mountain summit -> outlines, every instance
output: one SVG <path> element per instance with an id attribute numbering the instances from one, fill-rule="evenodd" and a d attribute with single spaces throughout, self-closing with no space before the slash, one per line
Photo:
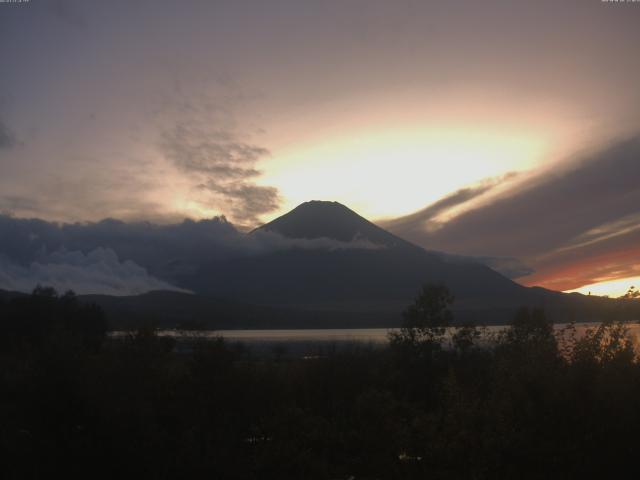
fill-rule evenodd
<path id="1" fill-rule="evenodd" d="M 328 238 L 344 242 L 348 242 L 357 239 L 367 240 L 375 244 L 390 247 L 417 247 L 377 226 L 347 207 L 337 202 L 313 200 L 302 204 L 285 214 L 257 229 L 275 232 L 289 238 L 305 239 Z"/>

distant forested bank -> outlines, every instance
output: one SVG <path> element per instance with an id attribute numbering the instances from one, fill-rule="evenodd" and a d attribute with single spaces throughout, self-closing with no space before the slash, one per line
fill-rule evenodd
<path id="1" fill-rule="evenodd" d="M 610 319 L 578 337 L 570 326 L 557 335 L 543 310 L 522 308 L 505 331 L 495 336 L 490 348 L 479 347 L 479 330 L 472 325 L 456 325 L 451 349 L 442 348 L 446 329 L 454 320 L 450 309 L 453 299 L 445 287 L 426 286 L 403 314 L 403 328 L 391 336 L 388 348 L 351 347 L 306 358 L 291 357 L 276 347 L 267 355 L 217 339 L 195 343 L 192 352 L 177 352 L 173 339 L 157 336 L 152 328 L 141 329 L 118 341 L 108 341 L 106 317 L 100 308 L 42 287 L 32 295 L 0 300 L 0 459 L 1 478 L 43 478 L 53 476 L 97 478 L 342 479 L 574 478 L 611 477 L 629 468 L 636 469 L 640 427 L 640 362 L 624 323 Z"/>

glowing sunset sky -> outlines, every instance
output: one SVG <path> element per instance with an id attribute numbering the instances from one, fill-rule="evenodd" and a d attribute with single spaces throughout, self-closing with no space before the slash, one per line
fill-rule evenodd
<path id="1" fill-rule="evenodd" d="M 127 1 L 32 1 L 22 4 L 0 4 L 0 52 L 4 66 L 0 80 L 0 210 L 16 216 L 63 221 L 97 220 L 107 217 L 163 222 L 223 215 L 241 226 L 256 226 L 310 199 L 336 200 L 425 248 L 467 255 L 499 257 L 520 267 L 519 283 L 569 290 L 622 278 L 639 284 L 640 196 L 640 3 L 606 3 L 599 0 L 430 2 L 426 1 Z"/>

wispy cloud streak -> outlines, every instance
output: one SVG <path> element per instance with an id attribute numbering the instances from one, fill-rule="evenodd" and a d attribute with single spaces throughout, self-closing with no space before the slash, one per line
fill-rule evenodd
<path id="1" fill-rule="evenodd" d="M 634 269 L 638 259 L 625 256 L 624 260 L 617 258 L 637 245 L 640 220 L 637 212 L 640 204 L 640 135 L 614 142 L 563 165 L 562 169 L 537 174 L 494 197 L 491 202 L 481 203 L 441 224 L 438 229 L 415 228 L 416 223 L 391 222 L 388 227 L 399 236 L 405 235 L 415 242 L 429 248 L 468 255 L 504 256 L 521 259 L 535 269 L 537 273 L 521 280 L 528 284 L 541 284 L 554 288 L 569 289 L 594 278 L 588 271 L 597 268 L 591 260 L 598 259 L 600 276 L 602 269 L 613 274 L 620 274 L 620 263 L 628 262 Z M 606 258 L 613 252 L 619 253 L 607 267 Z M 448 204 L 449 196 L 441 202 Z M 457 198 L 456 193 L 449 198 Z"/>

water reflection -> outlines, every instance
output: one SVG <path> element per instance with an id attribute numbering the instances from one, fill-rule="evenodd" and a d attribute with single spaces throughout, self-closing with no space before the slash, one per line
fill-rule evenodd
<path id="1" fill-rule="evenodd" d="M 355 329 L 281 329 L 259 330 L 158 330 L 157 335 L 174 338 L 179 341 L 184 341 L 222 337 L 231 342 L 239 342 L 249 344 L 306 343 L 363 343 L 384 345 L 389 342 L 388 333 L 399 330 L 394 328 L 357 328 Z M 484 338 L 489 340 L 509 326 L 487 326 L 480 327 Z M 581 338 L 588 329 L 597 327 L 598 323 L 575 323 L 576 338 Z M 631 336 L 636 338 L 640 333 L 640 323 L 635 322 L 627 324 Z M 554 329 L 558 335 L 571 324 L 554 324 Z M 127 334 L 127 332 L 112 332 L 112 336 L 116 338 Z M 451 336 L 455 329 L 451 328 L 447 333 L 447 337 Z"/>

